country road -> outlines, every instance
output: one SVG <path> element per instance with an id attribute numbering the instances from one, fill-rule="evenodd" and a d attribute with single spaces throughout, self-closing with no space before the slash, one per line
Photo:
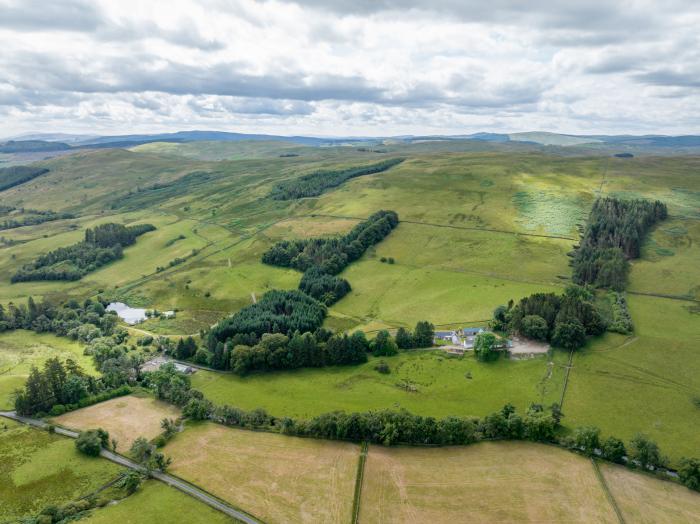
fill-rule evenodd
<path id="1" fill-rule="evenodd" d="M 237 520 L 246 524 L 262 524 L 260 521 L 218 499 L 195 486 L 177 477 L 167 473 L 153 471 L 150 476 L 180 491 Z M 102 448 L 100 456 L 118 464 L 146 474 L 145 468 L 137 463 L 121 455 Z M 0 412 L 0 416 L 41 429 L 45 429 L 50 425 L 42 420 L 19 416 L 12 412 Z M 55 427 L 55 433 L 72 438 L 77 438 L 80 433 L 60 427 Z"/>

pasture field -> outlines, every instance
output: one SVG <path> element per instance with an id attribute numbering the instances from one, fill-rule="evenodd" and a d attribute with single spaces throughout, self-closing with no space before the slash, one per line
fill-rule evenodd
<path id="1" fill-rule="evenodd" d="M 365 466 L 359 521 L 364 524 L 381 523 L 431 522 L 435 524 L 457 522 L 579 522 L 617 523 L 617 519 L 589 460 L 559 448 L 524 442 L 484 442 L 466 447 L 426 448 L 385 448 L 371 445 Z"/>
<path id="2" fill-rule="evenodd" d="M 166 446 L 165 453 L 173 458 L 172 472 L 270 524 L 293 522 L 346 523 L 351 518 L 356 469 L 359 455 L 359 447 L 355 444 L 288 437 L 275 434 L 232 429 L 209 422 L 189 426 Z"/>
<path id="3" fill-rule="evenodd" d="M 620 466 L 603 463 L 599 465 L 608 487 L 626 521 L 642 524 L 690 524 L 697 521 L 700 514 L 700 494 L 675 483 L 656 479 L 649 475 L 634 472 Z"/>
<path id="4" fill-rule="evenodd" d="M 658 442 L 662 450 L 675 464 L 681 456 L 696 456 L 700 445 L 696 428 L 700 426 L 700 409 L 695 403 L 700 393 L 700 360 L 697 353 L 700 346 L 700 318 L 697 313 L 692 313 L 692 303 L 665 299 L 629 295 L 628 302 L 636 328 L 632 338 L 609 334 L 575 354 L 564 401 L 565 424 L 573 426 L 596 424 L 604 433 L 628 440 L 637 432 L 645 433 Z"/>
<path id="5" fill-rule="evenodd" d="M 23 386 L 32 366 L 42 367 L 46 360 L 55 356 L 62 360 L 73 359 L 88 373 L 96 374 L 92 358 L 83 355 L 83 346 L 79 343 L 66 338 L 46 333 L 42 334 L 24 330 L 18 330 L 0 334 L 0 410 L 14 409 L 13 391 Z"/>
<path id="6" fill-rule="evenodd" d="M 264 408 L 273 415 L 305 418 L 337 410 L 349 412 L 377 409 L 406 409 L 412 413 L 441 417 L 450 415 L 469 416 L 482 416 L 500 409 L 509 401 L 522 412 L 533 402 L 549 404 L 559 400 L 562 388 L 564 371 L 561 366 L 566 360 L 566 354 L 556 355 L 553 363 L 545 356 L 524 360 L 501 360 L 489 363 L 478 362 L 472 356 L 450 357 L 439 351 L 407 351 L 393 357 L 372 358 L 364 365 L 287 371 L 239 377 L 233 374 L 198 371 L 192 376 L 192 385 L 215 403 L 233 405 L 246 409 Z M 388 375 L 378 373 L 374 368 L 381 359 L 387 362 L 392 370 Z M 407 391 L 405 384 L 410 384 L 415 391 Z"/>
<path id="7" fill-rule="evenodd" d="M 34 429 L 6 419 L 0 419 L 0 522 L 11 521 L 37 513 L 50 504 L 61 505 L 88 495 L 117 476 L 123 470 L 119 466 L 103 459 L 87 457 L 76 451 L 74 440 Z"/>
<path id="8" fill-rule="evenodd" d="M 99 428 L 105 429 L 109 433 L 110 437 L 118 440 L 117 451 L 121 453 L 127 453 L 133 441 L 142 436 L 150 440 L 162 433 L 160 423 L 163 418 L 178 419 L 181 415 L 180 410 L 172 405 L 147 396 L 139 396 L 130 395 L 116 398 L 61 415 L 52 419 L 54 423 L 71 429 L 84 430 Z"/>
<path id="9" fill-rule="evenodd" d="M 173 488 L 155 480 L 149 480 L 144 482 L 137 492 L 126 498 L 102 508 L 93 510 L 87 518 L 80 520 L 86 524 L 112 524 L 116 522 L 123 524 L 151 524 L 157 522 L 183 522 L 195 524 L 217 524 L 232 523 L 231 519 L 222 513 Z"/>

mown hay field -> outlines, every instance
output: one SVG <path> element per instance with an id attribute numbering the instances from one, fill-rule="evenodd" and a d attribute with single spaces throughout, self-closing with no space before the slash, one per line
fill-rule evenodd
<path id="1" fill-rule="evenodd" d="M 484 443 L 467 447 L 424 448 L 396 448 L 370 447 L 365 467 L 359 521 L 364 524 L 379 523 L 416 523 L 430 522 L 436 524 L 460 522 L 544 522 L 617 523 L 617 518 L 594 471 L 590 460 L 557 448 L 525 442 Z"/>
<path id="2" fill-rule="evenodd" d="M 623 467 L 607 464 L 600 464 L 600 468 L 608 487 L 626 522 L 630 522 L 642 524 L 690 524 L 696 522 L 700 519 L 700 494 L 675 483 L 654 478 L 652 476 L 631 471 Z"/>
<path id="3" fill-rule="evenodd" d="M 189 426 L 166 446 L 165 453 L 173 458 L 172 472 L 268 523 L 304 522 L 309 523 L 347 523 L 351 518 L 355 476 L 359 454 L 359 446 L 348 443 L 296 438 L 273 434 L 233 429 L 210 423 Z"/>
<path id="4" fill-rule="evenodd" d="M 52 419 L 54 423 L 71 429 L 84 430 L 99 428 L 109 431 L 110 439 L 117 439 L 117 451 L 121 453 L 128 452 L 134 440 L 141 436 L 150 440 L 162 433 L 161 422 L 164 418 L 178 419 L 181 415 L 179 408 L 148 396 L 128 396 L 119 397 L 68 413 Z"/>

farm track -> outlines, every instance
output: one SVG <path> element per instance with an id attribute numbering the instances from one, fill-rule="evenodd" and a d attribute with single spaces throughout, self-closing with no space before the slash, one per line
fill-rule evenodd
<path id="1" fill-rule="evenodd" d="M 155 471 L 151 471 L 150 476 L 176 489 L 233 518 L 235 521 L 247 524 L 262 524 L 262 522 L 221 500 L 198 487 L 171 474 Z M 143 473 L 147 473 L 143 466 L 117 453 L 102 449 L 99 455 L 104 458 L 120 465 Z M 41 420 L 19 416 L 14 412 L 0 412 L 0 416 L 40 429 L 46 429 L 50 425 Z M 79 432 L 56 426 L 55 433 L 74 439 L 79 436 Z"/>

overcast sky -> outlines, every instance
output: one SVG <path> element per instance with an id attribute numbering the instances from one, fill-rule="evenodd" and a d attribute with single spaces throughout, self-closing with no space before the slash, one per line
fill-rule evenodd
<path id="1" fill-rule="evenodd" d="M 432 134 L 538 130 L 573 133 L 631 133 L 700 134 L 700 2 L 696 0 L 632 1 L 610 0 L 474 0 L 347 0 L 265 1 L 239 0 L 164 1 L 0 0 L 0 137 L 30 132 L 124 133 L 204 129 L 285 134 L 348 135 Z"/>

